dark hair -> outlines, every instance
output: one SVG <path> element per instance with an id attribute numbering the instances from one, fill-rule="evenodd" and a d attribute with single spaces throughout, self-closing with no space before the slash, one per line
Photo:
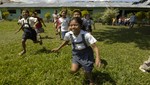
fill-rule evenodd
<path id="1" fill-rule="evenodd" d="M 37 12 L 35 11 L 33 12 L 32 13 L 32 14 L 37 15 Z"/>
<path id="2" fill-rule="evenodd" d="M 79 16 L 82 16 L 82 14 L 80 10 L 75 10 L 74 9 L 73 14 L 76 12 L 77 12 L 81 15 Z"/>
<path id="3" fill-rule="evenodd" d="M 29 10 L 26 9 L 22 10 L 29 14 Z"/>
<path id="4" fill-rule="evenodd" d="M 82 30 L 86 30 L 85 27 L 84 25 L 83 27 L 83 20 L 79 17 L 74 17 L 70 20 L 69 25 L 71 21 L 74 20 L 79 24 Z"/>

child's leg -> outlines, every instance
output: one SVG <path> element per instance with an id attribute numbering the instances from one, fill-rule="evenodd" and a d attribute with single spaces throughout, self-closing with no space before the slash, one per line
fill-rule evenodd
<path id="1" fill-rule="evenodd" d="M 22 46 L 23 50 L 18 54 L 21 55 L 22 55 L 26 53 L 26 39 L 22 39 Z"/>
<path id="2" fill-rule="evenodd" d="M 77 72 L 79 69 L 79 65 L 74 63 L 72 63 L 71 70 L 70 74 L 71 72 L 72 74 Z"/>
<path id="3" fill-rule="evenodd" d="M 87 82 L 91 85 L 94 85 L 93 77 L 92 76 L 92 72 L 85 72 L 85 79 L 89 81 Z"/>

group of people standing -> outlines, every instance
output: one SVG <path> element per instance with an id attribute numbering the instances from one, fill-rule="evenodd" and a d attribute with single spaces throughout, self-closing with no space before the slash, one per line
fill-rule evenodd
<path id="1" fill-rule="evenodd" d="M 51 50 L 52 52 L 56 52 L 66 45 L 68 45 L 69 42 L 71 42 L 72 46 L 72 60 L 71 69 L 70 73 L 76 73 L 81 67 L 83 68 L 85 73 L 86 79 L 90 85 L 94 85 L 94 82 L 92 78 L 92 70 L 94 66 L 94 62 L 97 67 L 100 67 L 100 63 L 101 65 L 99 50 L 96 44 L 97 40 L 93 37 L 92 32 L 92 25 L 95 23 L 90 19 L 90 15 L 88 13 L 85 18 L 82 18 L 82 14 L 80 10 L 74 10 L 73 13 L 72 17 L 70 19 L 67 15 L 67 10 L 62 10 L 58 16 L 57 11 L 53 14 L 54 20 L 53 18 L 54 24 L 54 26 L 56 30 L 56 33 L 60 32 L 61 36 L 62 41 L 63 40 L 62 44 L 58 47 Z M 38 41 L 37 35 L 41 36 L 38 34 L 45 31 L 42 28 L 42 22 L 44 26 L 46 26 L 41 18 L 37 17 L 37 16 L 36 12 L 33 12 L 32 16 L 29 16 L 29 11 L 27 10 L 23 10 L 22 13 L 22 18 L 19 19 L 18 22 L 21 26 L 19 30 L 17 31 L 18 33 L 21 29 L 23 30 L 22 41 L 22 46 L 23 50 L 18 54 L 21 55 L 22 55 L 26 53 L 26 43 L 27 39 L 31 39 L 34 43 L 39 43 L 41 46 L 42 44 L 42 40 L 40 37 Z M 94 51 L 95 53 L 95 60 L 94 57 Z M 95 27 L 94 28 L 95 30 Z"/>
<path id="2" fill-rule="evenodd" d="M 133 27 L 136 22 L 136 17 L 134 13 L 132 13 L 130 17 L 119 17 L 118 19 L 116 18 L 112 18 L 112 25 L 124 25 L 130 27 L 128 28 L 133 28 Z"/>

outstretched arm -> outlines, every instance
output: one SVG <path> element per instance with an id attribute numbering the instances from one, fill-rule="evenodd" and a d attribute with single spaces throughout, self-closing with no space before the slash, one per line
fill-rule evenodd
<path id="1" fill-rule="evenodd" d="M 16 34 L 17 33 L 22 29 L 23 25 L 14 33 Z"/>
<path id="2" fill-rule="evenodd" d="M 63 47 L 69 43 L 69 41 L 63 41 L 61 45 L 57 48 L 52 49 L 52 52 L 57 52 L 58 51 Z"/>
<path id="3" fill-rule="evenodd" d="M 41 21 L 46 28 L 46 25 L 41 17 Z"/>
<path id="4" fill-rule="evenodd" d="M 95 52 L 96 60 L 95 58 L 95 63 L 97 67 L 100 67 L 101 61 L 100 62 L 100 57 L 99 50 L 95 43 L 90 46 L 92 47 L 94 52 Z"/>

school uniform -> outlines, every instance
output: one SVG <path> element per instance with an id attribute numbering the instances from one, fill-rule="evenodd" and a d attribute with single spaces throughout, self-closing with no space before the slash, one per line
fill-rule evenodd
<path id="1" fill-rule="evenodd" d="M 73 63 L 81 65 L 84 69 L 85 71 L 90 72 L 91 72 L 93 68 L 94 58 L 94 54 L 92 49 L 90 45 L 95 43 L 97 40 L 89 33 L 85 31 L 81 30 L 78 36 L 75 36 L 72 31 L 67 32 L 64 38 L 64 40 L 69 41 L 73 42 L 72 43 L 72 57 L 73 55 L 72 61 Z"/>
<path id="2" fill-rule="evenodd" d="M 62 39 L 63 39 L 65 35 L 68 31 L 69 18 L 61 18 L 63 17 L 59 18 L 59 20 L 61 24 L 61 28 L 59 29 L 61 29 L 61 33 Z"/>
<path id="3" fill-rule="evenodd" d="M 20 19 L 22 20 L 17 21 L 22 24 L 23 32 L 24 32 L 22 36 L 22 39 L 26 39 L 24 40 L 29 39 L 30 39 L 34 41 L 37 41 L 37 34 L 35 30 L 33 28 L 34 23 L 37 22 L 37 18 L 31 17 L 30 17 L 26 19 L 24 18 Z"/>
<path id="4" fill-rule="evenodd" d="M 83 19 L 83 25 L 85 26 L 86 30 L 86 31 L 91 32 L 92 32 L 92 25 L 94 24 L 93 20 L 89 19 Z"/>

